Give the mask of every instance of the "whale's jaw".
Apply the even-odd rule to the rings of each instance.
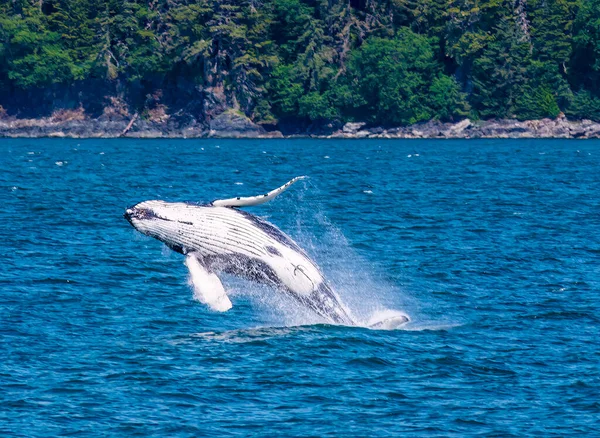
[[[137,230],[143,232],[139,228],[140,223],[147,220],[158,219],[158,216],[154,212],[154,211],[148,208],[138,207],[141,204],[137,204],[137,205],[130,207],[124,212],[123,217]]]
[[[170,203],[163,201],[154,200],[142,202],[126,209],[123,216],[134,228],[141,233],[154,238],[164,243],[170,248],[181,253],[187,253],[185,239],[190,232],[193,224],[186,219],[186,211],[176,208],[177,205],[186,206],[189,204],[179,203]],[[200,206],[192,206],[197,208]]]

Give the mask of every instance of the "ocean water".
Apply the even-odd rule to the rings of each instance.
[[[471,140],[467,141],[207,140],[1,140],[0,145],[0,436],[312,436],[600,436],[600,141]],[[228,313],[214,313],[193,299],[182,257],[135,231],[121,216],[128,206],[147,199],[202,201],[263,193],[298,175],[310,176],[270,203],[247,210],[269,220],[296,239],[319,264],[343,300],[362,319],[392,308],[408,313],[413,321],[401,330],[381,331],[325,324],[273,290],[229,277],[222,279],[234,305]]]

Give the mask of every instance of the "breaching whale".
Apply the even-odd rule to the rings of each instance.
[[[328,283],[316,263],[287,235],[272,224],[238,208],[259,205],[273,199],[303,177],[296,177],[282,186],[264,195],[217,200],[207,204],[199,204],[156,200],[144,201],[126,210],[124,216],[137,231],[157,239],[175,251],[183,254],[192,279],[195,295],[200,301],[217,311],[228,311],[232,305],[217,274],[226,273],[269,285],[287,294],[330,323],[346,325],[359,325]],[[408,322],[409,318],[404,314],[395,314],[371,325],[371,327],[391,329]]]

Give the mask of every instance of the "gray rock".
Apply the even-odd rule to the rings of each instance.
[[[441,123],[436,121],[386,129],[379,127],[364,129],[365,123],[347,123],[340,129],[339,125],[324,122],[317,126],[306,127],[294,133],[294,137],[351,138],[600,138],[600,124],[589,120],[570,121],[562,117],[555,119],[546,119],[526,121],[508,120],[493,120],[472,122],[466,119],[456,123]],[[230,109],[215,116],[208,122],[204,119],[177,117],[169,117],[165,122],[157,122],[150,119],[137,119],[125,136],[130,137],[159,138],[225,137],[240,138],[244,137],[281,138],[283,134],[275,129],[280,126],[273,125],[269,131],[254,123],[242,113]],[[58,120],[52,117],[36,119],[18,119],[10,117],[0,118],[0,137],[46,137],[105,138],[119,137],[131,120],[127,118],[111,118],[104,115],[96,119],[79,119]]]
[[[466,119],[454,124],[449,125],[451,126],[443,133],[449,136],[460,136],[465,130],[471,126],[471,121],[468,119]]]
[[[230,110],[218,115],[209,122],[210,131],[209,136],[216,137],[230,137],[234,138],[243,137],[259,137],[267,132],[260,126],[252,122],[249,118],[242,114],[233,110]]]
[[[362,122],[356,123],[351,123],[349,122],[344,125],[342,129],[343,132],[352,134],[357,132],[367,123]]]
[[[227,98],[222,87],[210,87],[203,89],[199,89],[204,97],[203,102],[203,116],[206,118],[213,118],[226,111],[230,108],[227,102]]]
[[[378,135],[383,133],[386,131],[381,127],[374,127],[376,128],[371,128],[366,131],[370,132],[371,134]]]
[[[587,138],[600,138],[600,124],[593,123],[584,127],[584,131],[585,133],[584,137]]]

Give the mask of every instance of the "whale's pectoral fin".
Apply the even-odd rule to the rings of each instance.
[[[224,312],[228,310],[232,307],[232,303],[226,294],[222,284],[220,280],[215,273],[208,271],[206,267],[202,265],[194,253],[191,253],[186,256],[185,263],[188,268],[190,274],[190,278],[194,291],[194,297],[199,301],[207,305],[212,309],[216,311]]]
[[[299,180],[307,178],[304,176],[300,176],[294,178],[282,186],[269,192],[267,194],[250,197],[239,197],[221,200],[216,200],[212,202],[212,206],[225,207],[242,207],[260,205],[274,198],[283,192],[293,184]]]
[[[410,322],[410,318],[405,313],[391,310],[386,310],[388,311],[379,312],[374,315],[368,323],[367,327],[371,329],[382,330],[393,330],[398,328]]]

